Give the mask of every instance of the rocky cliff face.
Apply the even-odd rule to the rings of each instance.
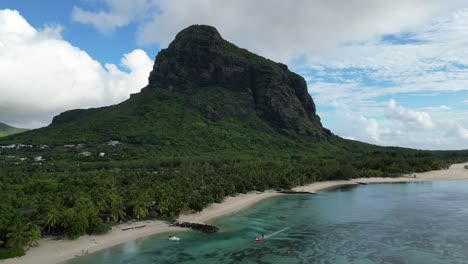
[[[189,93],[195,90],[210,86],[219,86],[250,94],[256,114],[284,133],[306,135],[320,140],[331,134],[329,130],[322,127],[312,99],[308,92],[305,80],[300,76],[290,71],[286,65],[274,62],[235,46],[222,38],[216,29],[210,26],[200,25],[195,25],[182,30],[168,48],[160,51],[156,58],[154,66],[149,78],[149,85],[144,89],[171,89]]]

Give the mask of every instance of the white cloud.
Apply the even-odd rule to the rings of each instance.
[[[468,31],[468,9],[463,9],[434,20],[412,32],[410,38],[403,35],[396,35],[404,40],[414,40],[407,43],[391,43],[383,41],[370,41],[343,45],[329,53],[312,54],[308,56],[308,66],[319,67],[337,72],[346,76],[346,82],[334,81],[344,87],[338,96],[348,98],[371,99],[382,96],[406,93],[414,96],[431,95],[438,96],[440,92],[468,90],[468,51],[467,47]],[[350,91],[346,88],[350,81],[355,83],[356,89]],[[383,85],[365,83],[369,79],[379,83],[387,82]],[[350,72],[356,72],[352,76]],[[366,77],[363,81],[362,76]],[[349,100],[353,102],[358,100]]]
[[[433,127],[430,129],[414,129],[414,124],[404,123],[400,121],[396,122],[392,119],[368,118],[355,112],[354,114],[348,109],[341,107],[335,112],[327,112],[323,114],[323,119],[331,119],[337,123],[337,127],[332,131],[343,137],[385,146],[401,146],[422,149],[427,149],[431,150],[438,149],[442,150],[453,149],[467,149],[468,145],[468,122],[466,119],[467,112],[461,112],[457,114],[445,111],[434,113],[438,120],[444,121],[433,122]]]
[[[391,120],[395,120],[402,123],[402,124],[410,126],[412,128],[421,129],[429,129],[434,127],[434,124],[432,120],[430,115],[426,112],[412,111],[414,110],[407,109],[401,106],[398,106],[395,100],[391,99],[388,103],[387,107],[385,109],[385,117]]]
[[[340,43],[360,42],[378,38],[384,34],[398,33],[419,26],[435,15],[445,11],[461,1],[448,1],[428,0],[423,3],[419,0],[376,1],[362,0],[355,0],[343,1],[339,0],[323,1],[318,0],[306,1],[283,1],[279,0],[266,2],[261,0],[233,1],[206,0],[202,1],[186,1],[181,5],[169,0],[161,0],[160,7],[164,11],[153,16],[153,20],[143,25],[140,31],[139,40],[143,43],[161,43],[164,47],[179,30],[191,24],[200,23],[209,24],[217,27],[226,38],[238,44],[268,57],[282,61],[287,61],[303,54],[310,55],[327,49],[334,53],[334,47]]]
[[[335,106],[337,101],[343,107],[351,109],[355,115],[367,117],[372,114],[378,122],[380,129],[379,144],[428,149],[468,149],[468,140],[463,137],[462,130],[453,128],[459,126],[463,128],[468,127],[466,119],[467,109],[458,102],[451,101],[454,93],[464,96],[464,91],[468,91],[468,52],[466,39],[468,38],[468,9],[463,9],[434,20],[409,34],[414,42],[405,43],[404,34],[395,36],[402,39],[403,43],[390,43],[383,41],[370,41],[344,45],[332,52],[309,56],[308,66],[321,69],[321,74],[309,74],[310,89],[314,92],[318,110],[322,106]],[[382,97],[395,95],[417,102],[421,107],[410,109],[397,106],[396,102],[382,106]],[[355,136],[348,133],[338,135]],[[383,115],[374,115],[381,111]],[[334,131],[338,130],[334,127],[330,127]],[[416,96],[423,98],[409,98]]]
[[[128,94],[138,92],[143,87],[147,85],[147,81],[150,71],[152,70],[153,62],[142,49],[137,49],[124,55],[121,61],[121,65],[129,71],[129,73],[121,71],[116,65],[107,63],[105,66],[108,75],[106,79],[106,87],[112,90],[110,95],[109,95],[113,102],[117,102],[128,97]]]
[[[424,107],[420,108],[420,110],[433,111],[447,111],[452,109],[452,108],[446,105],[439,105],[441,106],[436,106]]]
[[[365,116],[359,116],[356,121],[361,125],[361,130],[363,127],[365,134],[369,136],[371,140],[370,142],[378,143],[380,140],[380,135],[378,122],[374,119],[370,119],[363,117]]]
[[[75,21],[86,24],[90,24],[97,28],[101,33],[108,34],[113,32],[117,28],[126,26],[133,21],[143,19],[147,13],[151,12],[156,5],[156,1],[146,0],[134,0],[130,1],[124,0],[104,0],[109,9],[108,11],[98,11],[100,12],[87,11],[79,7],[74,6],[72,13],[72,19]]]
[[[456,129],[456,135],[463,139],[468,140],[468,130],[460,126],[459,125]]]
[[[120,70],[118,66],[106,63],[105,68],[85,52],[62,39],[60,35],[60,28],[46,28],[38,31],[30,25],[16,10],[0,10],[0,42],[2,47],[0,51],[0,121],[22,127],[36,127],[48,124],[53,116],[63,111],[78,108],[93,107],[117,103],[127,98],[129,94],[137,92],[147,84],[147,77],[152,67],[152,61],[143,50],[136,50],[124,55],[121,62],[122,66],[128,69],[128,73]]]
[[[105,0],[108,10],[93,12],[75,6],[72,17],[75,21],[92,24],[102,32],[109,32],[133,22],[137,22],[139,28],[138,39],[142,44],[158,43],[165,47],[181,29],[193,24],[208,24],[217,27],[223,36],[239,45],[276,60],[285,62],[302,55],[332,48],[341,43],[359,42],[378,38],[383,34],[394,34],[417,27],[432,17],[463,4],[464,0],[398,0],[392,1],[376,0],[334,0],[326,1],[316,0],[304,1],[296,0],[292,1],[272,0],[266,2],[262,0],[242,0],[238,1],[218,0],[186,0],[182,2],[169,0],[140,0],[136,1],[114,0]]]
[[[440,95],[440,92],[433,92],[431,93],[420,93],[412,94],[408,94],[409,96],[420,97],[432,97]]]
[[[347,109],[341,106],[338,106],[338,110],[335,112],[319,113],[323,121],[324,120],[334,120],[338,124],[332,132],[337,134],[344,138],[372,143],[375,144],[382,144],[381,137],[382,132],[379,123],[376,119],[363,116],[364,115],[355,114],[349,109]],[[328,125],[324,122],[325,126]]]
[[[462,149],[468,147],[468,139],[462,138],[455,128],[460,127],[468,127],[468,122],[465,117],[467,113],[461,112],[455,115],[451,111],[443,110],[433,110],[430,115],[427,113],[411,110],[398,105],[393,99],[384,105],[376,104],[365,108],[357,109],[352,109],[346,104],[336,104],[336,110],[323,113],[322,119],[327,126],[327,120],[333,120],[332,125],[332,131],[341,136],[375,144],[387,146],[400,146],[424,149]],[[434,115],[435,119],[444,121],[435,121],[431,115]]]

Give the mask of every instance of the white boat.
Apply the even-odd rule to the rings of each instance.
[[[178,241],[181,239],[179,237],[173,236],[169,236],[169,238],[167,239],[174,241]]]
[[[255,240],[255,242],[259,243],[264,241],[266,239],[263,237],[256,237]]]

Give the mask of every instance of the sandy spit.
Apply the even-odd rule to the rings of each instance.
[[[452,164],[447,170],[438,170],[421,173],[416,173],[404,175],[403,177],[387,178],[378,177],[368,178],[358,178],[350,180],[342,180],[319,182],[314,183],[304,186],[299,186],[294,188],[295,191],[317,192],[324,189],[335,187],[342,185],[353,185],[361,183],[381,183],[404,182],[438,181],[451,180],[468,180],[468,169],[464,168],[468,163]]]

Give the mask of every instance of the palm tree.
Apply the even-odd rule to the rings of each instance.
[[[109,211],[110,214],[113,219],[113,221],[117,221],[121,218],[125,218],[126,217],[125,208],[123,204],[123,200],[120,196],[113,194],[111,196],[111,201]]]
[[[97,189],[93,194],[95,207],[97,211],[97,215],[101,216],[107,223],[110,219],[109,220],[110,216],[109,210],[110,211],[111,198],[109,194],[103,191],[98,192]]]
[[[130,201],[129,200],[129,205],[133,207],[133,216],[137,218],[138,219],[141,217],[146,217],[149,213],[149,209],[151,205],[151,199],[149,194],[147,193],[138,192],[137,190],[132,190],[128,196]]]
[[[108,212],[110,208],[109,209],[109,205],[108,200],[107,202],[105,198],[102,198],[100,197],[96,199],[95,204],[96,206],[98,211],[102,213],[103,212]]]
[[[148,211],[149,206],[145,205],[144,202],[138,202],[134,204],[133,210],[134,216],[138,219],[141,217],[146,217],[149,213],[149,209]]]
[[[41,231],[40,227],[30,222],[29,224],[28,222],[28,238],[27,236],[28,250],[32,245],[33,247],[38,246],[39,242],[39,241],[41,238]]]
[[[8,228],[8,232],[6,236],[7,240],[7,245],[11,247],[18,248],[23,247],[28,242],[28,238],[29,234],[27,226],[25,225],[21,222],[16,222],[16,223]]]
[[[56,227],[63,227],[64,225],[64,220],[62,214],[62,212],[55,208],[51,208],[47,213],[46,218],[46,222],[44,226],[45,227],[47,227],[47,231],[50,232],[52,229],[52,233],[53,233]]]

